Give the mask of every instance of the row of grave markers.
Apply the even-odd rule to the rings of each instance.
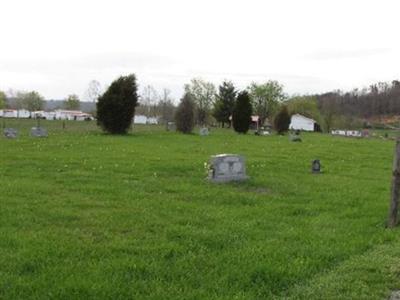
[[[48,137],[48,133],[46,129],[42,127],[32,127],[30,133],[32,137]],[[9,139],[14,139],[18,137],[18,130],[13,128],[5,128],[3,131],[4,137],[8,138]]]
[[[166,130],[169,131],[176,131],[176,124],[173,122],[168,122],[166,125]],[[208,136],[209,134],[210,133],[208,128],[207,127],[203,127],[199,129],[199,135],[202,136]]]

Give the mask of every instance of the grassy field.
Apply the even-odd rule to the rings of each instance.
[[[42,122],[50,131],[49,139],[36,139],[29,137],[29,129],[35,121],[7,121],[7,125],[19,128],[21,135],[17,140],[0,139],[0,299],[385,299],[393,289],[400,289],[400,231],[384,229],[389,200],[392,158],[394,142],[380,139],[355,139],[316,134],[303,134],[303,143],[290,143],[287,136],[270,136],[238,135],[228,130],[215,130],[207,137],[166,132],[160,127],[137,127],[129,136],[108,136],[97,130],[94,123],[68,122],[65,131],[59,121]],[[204,164],[210,156],[219,153],[237,153],[246,156],[249,179],[246,183],[217,185],[206,182]],[[323,168],[323,175],[310,174],[311,160],[320,158]]]

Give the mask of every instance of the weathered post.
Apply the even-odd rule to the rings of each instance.
[[[396,226],[398,222],[398,210],[400,191],[400,137],[396,139],[396,144],[394,156],[393,167],[392,179],[391,196],[390,204],[387,227],[392,228]]]

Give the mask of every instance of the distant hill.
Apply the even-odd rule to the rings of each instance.
[[[64,101],[65,100],[46,100],[44,110],[47,111],[52,111],[58,109],[63,109]],[[96,104],[93,102],[80,102],[80,110],[84,112],[89,113],[93,112],[96,108]],[[13,98],[9,98],[8,100],[7,98],[8,106],[11,108],[16,108],[16,100]]]
[[[57,109],[63,109],[63,104],[64,100],[46,100],[45,110],[51,111]],[[96,104],[93,102],[85,102],[81,101],[80,104],[80,109],[81,111],[89,113],[94,111],[96,108]]]

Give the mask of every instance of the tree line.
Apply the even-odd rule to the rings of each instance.
[[[242,90],[238,89],[231,81],[225,80],[217,87],[212,83],[199,78],[194,78],[188,83],[184,85],[184,94],[179,105],[176,106],[169,90],[164,88],[160,94],[150,85],[145,86],[139,94],[136,78],[133,74],[130,80],[135,82],[134,110],[139,114],[156,117],[163,123],[176,121],[176,115],[183,111],[180,107],[182,103],[193,102],[187,106],[193,108],[193,124],[201,126],[216,125],[223,127],[231,127],[235,116],[235,107],[239,106],[239,100],[247,99],[251,108],[251,114],[259,117],[258,121],[260,126],[268,123],[274,125],[276,116],[286,107],[289,115],[299,113],[315,119],[327,133],[334,127],[352,127],[359,126],[358,122],[362,118],[366,119],[374,116],[395,115],[400,114],[400,81],[395,80],[390,83],[380,82],[363,89],[355,89],[349,92],[337,90],[331,92],[311,95],[302,95],[289,97],[284,93],[282,84],[272,80],[261,83],[252,82],[249,86]],[[37,92],[12,91],[7,94],[0,91],[0,108],[26,109],[32,111],[43,110],[45,101],[43,97]],[[103,97],[110,89],[113,83],[102,93],[100,84],[94,80],[89,83],[86,93],[88,99],[94,102]],[[73,110],[80,109],[80,100],[77,95],[71,94],[66,97],[62,108]]]
[[[0,109],[8,108],[9,109],[18,109],[16,110],[25,109],[31,111],[37,111],[44,110],[45,106],[45,100],[43,96],[36,91],[18,91],[10,89],[7,93],[3,91],[0,91]],[[95,102],[100,95],[101,91],[100,83],[96,80],[92,80],[88,85],[88,87],[85,93],[86,97],[89,101]],[[59,108],[70,110],[79,110],[81,105],[81,101],[78,95],[74,94],[70,94],[63,100],[63,104]]]
[[[258,114],[260,124],[264,123],[266,119],[274,114],[285,98],[282,85],[275,81],[269,81],[263,84],[252,83],[247,89],[241,91],[236,88],[231,81],[224,81],[218,88],[218,93],[213,83],[195,77],[189,83],[184,85],[184,94],[173,115],[163,116],[165,122],[175,121],[178,130],[184,133],[190,133],[196,124],[202,126],[207,126],[216,121],[224,128],[225,124],[229,127],[233,124],[234,130],[240,133],[246,133],[252,121],[252,114]],[[163,97],[159,97],[156,91],[150,86],[145,87],[144,92],[139,96],[136,76],[132,74],[127,76],[122,76],[113,81],[105,93],[98,98],[97,107],[97,122],[104,130],[114,134],[124,134],[129,130],[134,114],[140,110],[144,113],[159,115],[167,107],[173,108],[173,102],[168,96],[168,91],[164,90]]]

